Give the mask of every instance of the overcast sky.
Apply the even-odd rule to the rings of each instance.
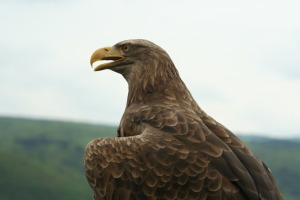
[[[106,46],[110,46],[122,40],[141,38],[150,40],[165,49],[170,55],[178,69],[182,78],[201,107],[210,115],[234,132],[251,133],[263,136],[285,137],[300,136],[300,0],[256,0],[252,1],[228,0],[205,1],[161,0],[142,1],[132,0],[107,1],[85,0],[64,0],[60,1],[48,0],[0,0],[0,115],[69,120],[99,123],[118,124],[124,110],[127,96],[127,84],[120,75],[108,70],[94,73],[89,65],[89,58],[95,49]]]

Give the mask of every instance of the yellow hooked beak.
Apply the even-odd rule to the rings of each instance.
[[[125,57],[121,55],[119,51],[116,48],[112,47],[105,47],[97,50],[92,54],[90,61],[91,66],[97,61],[104,61],[111,60],[112,62],[101,64],[94,68],[94,71],[98,71],[110,68],[111,67],[117,62],[125,59]]]

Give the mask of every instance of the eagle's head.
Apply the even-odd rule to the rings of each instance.
[[[155,44],[147,40],[139,39],[134,40],[126,40],[118,43],[111,47],[107,47],[101,48],[95,51],[92,55],[90,61],[91,65],[98,61],[111,61],[104,63],[100,63],[94,69],[94,71],[98,71],[106,69],[110,69],[114,71],[123,75],[128,82],[134,74],[139,75],[151,71],[149,74],[155,75],[157,71],[161,71],[166,66],[171,66],[176,70],[168,54],[162,48]]]

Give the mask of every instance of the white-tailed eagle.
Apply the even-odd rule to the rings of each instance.
[[[229,130],[205,113],[198,105],[181,79],[175,66],[169,56],[162,48],[147,40],[127,40],[118,43],[111,47],[107,47],[96,50],[91,57],[91,64],[97,61],[106,60],[111,60],[111,62],[94,67],[94,71],[109,69],[121,74],[128,81],[129,89],[126,109],[121,120],[118,131],[118,137],[104,138],[98,138],[93,140],[87,145],[84,156],[84,165],[88,182],[94,192],[94,199],[120,199],[125,200],[129,199],[144,200],[168,199],[231,200],[278,200],[282,199],[276,183],[270,171],[263,162],[259,159]]]

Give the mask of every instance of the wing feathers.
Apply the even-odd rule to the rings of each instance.
[[[276,198],[272,185],[274,181],[271,177],[270,173],[260,160],[258,160],[244,144],[230,132],[221,125],[209,118],[203,121],[199,117],[190,115],[177,110],[156,107],[144,106],[144,110],[136,109],[129,112],[123,117],[122,131],[127,134],[136,136],[116,138],[99,138],[92,141],[88,144],[85,153],[85,168],[87,178],[91,186],[95,191],[95,198],[116,199],[194,199],[251,199]],[[143,130],[141,133],[135,132]]]
[[[210,160],[208,157],[203,155],[191,147],[186,147],[183,143],[175,142],[176,145],[170,141],[177,140],[161,132],[161,137],[151,137],[152,140],[148,139],[147,133],[137,136],[122,138],[109,138],[95,139],[88,144],[85,153],[85,165],[86,175],[91,185],[95,190],[97,198],[103,197],[106,199],[113,199],[122,197],[122,199],[145,199],[147,196],[153,199],[197,199],[201,196],[210,196],[215,193],[222,193],[221,185],[223,177],[216,170],[209,173],[208,167]],[[205,187],[208,189],[203,190],[206,181],[210,183]],[[149,128],[153,132],[157,132],[157,129]],[[114,150],[110,149],[114,146]],[[202,194],[206,192],[210,194]]]

